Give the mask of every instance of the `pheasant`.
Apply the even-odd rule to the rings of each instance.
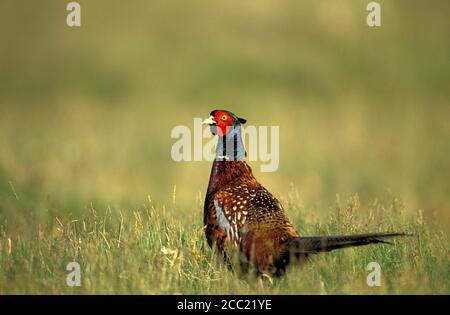
[[[219,137],[216,152],[216,157],[213,163],[206,195],[204,207],[204,225],[208,245],[213,248],[228,262],[227,248],[231,247],[238,255],[242,271],[247,272],[251,266],[259,276],[280,276],[285,273],[287,265],[295,259],[299,263],[306,260],[310,254],[330,251],[335,249],[379,243],[387,243],[386,238],[407,235],[403,233],[374,233],[350,235],[301,237],[298,232],[288,218],[281,203],[255,179],[251,168],[246,162],[246,153],[242,139],[241,126],[247,121],[227,110],[213,110],[203,124],[210,125],[211,133]]]

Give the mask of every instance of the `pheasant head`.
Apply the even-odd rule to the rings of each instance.
[[[202,124],[207,124],[211,126],[211,131],[213,135],[218,135],[221,137],[225,136],[229,133],[235,128],[232,127],[238,126],[245,123],[247,119],[240,118],[235,114],[229,111],[225,110],[214,110],[210,113],[210,117],[204,120]]]

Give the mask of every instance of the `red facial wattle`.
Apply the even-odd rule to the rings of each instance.
[[[222,111],[217,111],[214,116],[214,120],[216,121],[217,127],[217,132],[219,136],[223,136],[227,134],[231,127],[234,121],[234,118],[227,113]]]

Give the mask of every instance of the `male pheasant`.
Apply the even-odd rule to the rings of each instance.
[[[249,165],[245,161],[246,154],[241,135],[241,125],[247,121],[226,110],[213,110],[208,118],[202,122],[211,126],[211,132],[219,137],[215,160],[213,164],[204,205],[204,220],[206,237],[210,247],[215,247],[219,253],[227,260],[225,249],[230,246],[235,249],[244,272],[252,266],[258,275],[279,276],[283,274],[292,257],[299,261],[305,260],[310,254],[348,247],[365,245],[375,243],[386,243],[385,238],[406,235],[402,233],[376,233],[353,235],[301,237],[288,218],[280,202],[256,180]]]

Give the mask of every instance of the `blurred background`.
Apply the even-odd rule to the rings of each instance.
[[[409,212],[423,209],[425,215],[450,228],[450,103],[450,82],[449,1],[422,1],[402,0],[382,1],[382,27],[373,29],[366,25],[366,1],[343,0],[259,1],[134,1],[130,3],[116,0],[78,1],[81,6],[81,28],[69,28],[66,24],[66,1],[1,0],[0,10],[0,216],[19,231],[27,228],[28,217],[77,216],[93,205],[98,208],[131,209],[146,203],[149,195],[156,204],[176,205],[180,212],[202,211],[200,204],[207,186],[211,162],[174,162],[170,156],[172,128],[177,125],[192,126],[194,117],[207,117],[211,109],[226,108],[247,119],[250,125],[280,125],[280,166],[276,173],[260,173],[258,163],[252,163],[257,178],[277,196],[286,196],[294,186],[305,206],[327,217],[337,195],[348,196],[358,192],[363,204],[381,198],[400,198]],[[176,186],[176,200],[172,197]]]

